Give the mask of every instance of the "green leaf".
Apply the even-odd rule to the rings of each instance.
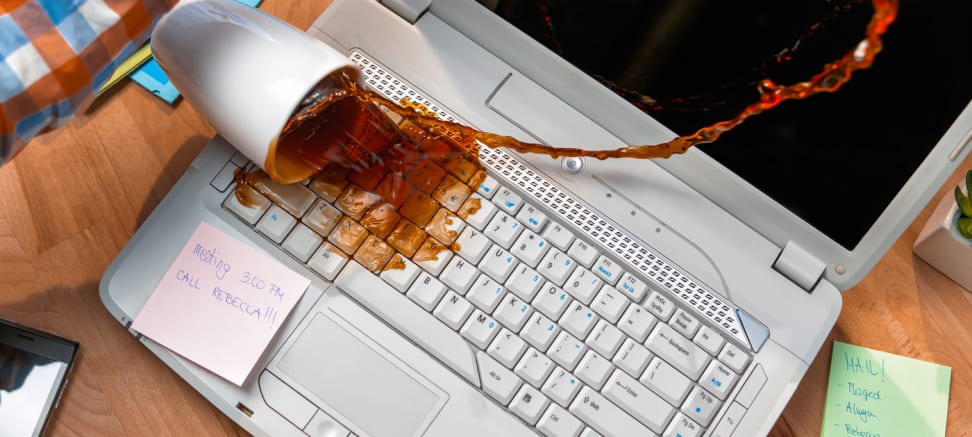
[[[958,219],[957,223],[957,227],[959,231],[965,238],[972,239],[972,218],[964,217]]]
[[[969,170],[966,175],[966,195],[968,196],[972,196],[972,170]]]
[[[962,193],[960,187],[955,187],[955,194],[956,202],[964,217],[972,217],[972,201],[969,197]]]

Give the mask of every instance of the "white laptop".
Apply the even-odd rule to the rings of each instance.
[[[972,91],[958,68],[935,67],[944,90],[927,106],[915,99],[936,87],[899,81],[891,103],[867,100],[857,94],[886,67],[892,73],[908,64],[895,57],[920,51],[898,41],[933,42],[935,29],[911,36],[922,11],[901,11],[874,72],[858,73],[845,91],[788,104],[779,117],[767,113],[735,138],[667,160],[561,160],[483,149],[479,158],[491,177],[472,189],[487,205],[460,227],[461,250],[442,260],[376,276],[355,262],[327,263],[316,253],[296,253],[288,240],[308,233],[265,224],[267,206],[244,208],[232,198],[232,171],[249,163],[220,137],[211,141],[106,272],[99,289],[105,306],[127,329],[150,295],[172,260],[201,220],[261,249],[311,280],[312,284],[241,389],[134,332],[130,332],[243,429],[260,436],[579,435],[753,436],[768,433],[824,342],[841,309],[841,293],[862,279],[969,151],[972,110],[967,107]],[[404,95],[435,110],[437,115],[489,131],[552,145],[613,147],[664,142],[675,134],[485,7],[471,0],[336,0],[307,32],[345,53],[360,66],[369,87],[396,100]],[[799,123],[827,112],[836,107],[861,104],[851,130]],[[307,202],[324,202],[312,189],[297,186]],[[524,249],[523,241],[544,241],[543,249]],[[511,224],[500,233],[491,228],[499,222]],[[810,149],[798,139],[821,140]]]

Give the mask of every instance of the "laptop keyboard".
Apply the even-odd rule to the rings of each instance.
[[[591,243],[589,230],[583,235],[526,199],[541,198],[521,181],[508,186],[467,161],[422,159],[422,180],[380,169],[347,170],[329,167],[303,184],[280,185],[261,172],[250,174],[246,206],[230,191],[222,206],[299,261],[326,279],[527,424],[546,436],[629,435],[700,436],[706,431],[753,359],[747,349],[736,346],[740,333],[732,328],[729,308],[707,293],[699,296],[696,283],[649,253],[655,264],[633,269]],[[377,66],[354,56],[370,86],[395,100],[406,96],[418,102],[424,99],[396,80],[374,79]],[[413,193],[393,193],[404,183]],[[487,165],[495,163],[491,156],[480,157]],[[217,177],[223,190],[230,179]]]
[[[526,422],[548,436],[576,436],[588,428],[606,435],[646,435],[697,436],[704,432],[751,361],[751,356],[694,315],[577,236],[491,176],[470,179],[483,181],[477,186],[465,186],[466,199],[418,213],[379,204],[377,197],[337,172],[327,172],[303,184],[279,185],[260,172],[251,177],[250,206],[243,206],[231,191],[223,206],[322,277],[338,284],[342,289]],[[396,221],[375,219],[387,215],[397,216]],[[479,350],[469,358],[469,344]],[[428,217],[423,227],[414,223]]]

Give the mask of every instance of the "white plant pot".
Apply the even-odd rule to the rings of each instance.
[[[967,239],[959,233],[956,224],[959,212],[953,196],[945,197],[932,214],[915,243],[914,253],[967,290],[972,292],[972,240]]]

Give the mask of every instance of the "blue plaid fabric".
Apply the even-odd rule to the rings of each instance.
[[[10,159],[34,136],[68,122],[76,112],[86,107],[94,97],[94,91],[107,81],[117,65],[133,53],[146,40],[155,21],[175,4],[178,0],[0,0],[0,164]]]

